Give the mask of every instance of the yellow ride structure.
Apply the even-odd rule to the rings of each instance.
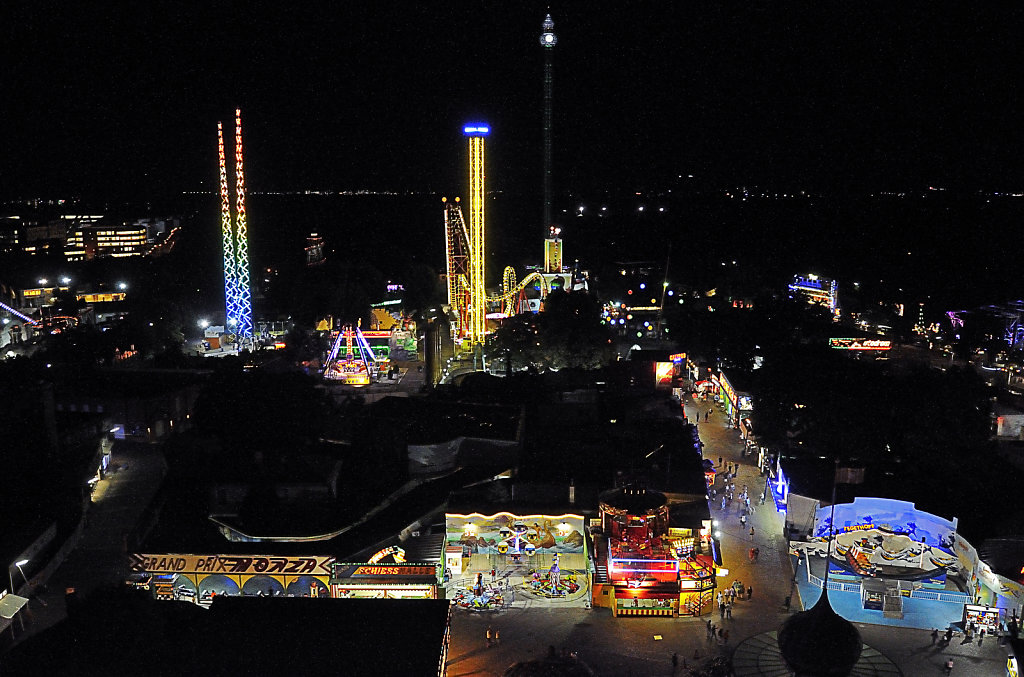
[[[507,317],[524,311],[525,289],[531,285],[539,283],[542,297],[550,292],[550,282],[539,272],[531,273],[518,282],[513,267],[505,267],[500,294],[487,296],[485,282],[485,170],[484,139],[491,132],[487,123],[471,123],[464,126],[464,134],[468,137],[469,163],[469,221],[468,228],[462,212],[460,197],[451,202],[443,197],[445,226],[447,301],[457,317],[456,335],[472,346],[483,344],[486,333],[486,318],[489,310],[493,308]]]

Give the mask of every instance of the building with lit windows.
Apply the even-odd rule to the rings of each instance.
[[[96,258],[142,256],[148,252],[148,233],[145,225],[126,225],[108,226],[92,225],[72,227],[68,232],[65,249],[65,255],[68,261],[82,261]]]

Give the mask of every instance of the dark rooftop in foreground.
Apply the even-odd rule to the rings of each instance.
[[[300,598],[218,597],[208,611],[189,603],[158,601],[126,593],[98,591],[93,597],[75,606],[69,619],[19,645],[1,661],[6,674],[74,675],[333,675],[424,676],[437,675],[449,621],[450,605],[445,600],[347,600]],[[108,647],[111,636],[118,638],[116,648]]]

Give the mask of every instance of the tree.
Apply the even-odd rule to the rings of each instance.
[[[536,315],[524,314],[507,319],[502,326],[490,339],[489,352],[496,357],[507,356],[516,367],[530,367],[555,370],[567,368],[596,369],[606,365],[614,359],[615,353],[611,330],[601,323],[600,307],[596,300],[586,292],[551,291],[544,301],[544,311]]]

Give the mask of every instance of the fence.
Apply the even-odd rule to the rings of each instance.
[[[919,589],[910,590],[910,598],[957,604],[960,605],[973,603],[973,599],[969,594],[961,592],[942,592]],[[828,585],[829,591],[850,592],[860,594],[861,590],[861,584],[829,580]],[[820,589],[824,583],[823,579],[813,575],[808,572],[807,577],[808,582]]]

